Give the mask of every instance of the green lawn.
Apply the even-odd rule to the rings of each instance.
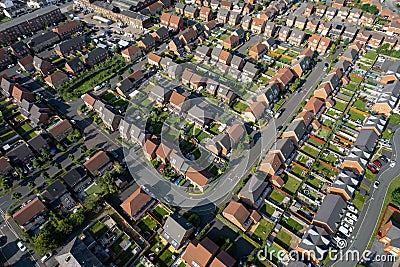
[[[364,57],[374,61],[376,59],[377,55],[378,54],[370,51],[366,52],[363,56]]]
[[[149,216],[145,216],[147,217],[142,218],[140,222],[136,225],[143,231],[141,232],[149,231],[147,232],[152,232],[154,227],[155,227],[157,223]]]
[[[9,130],[11,131],[8,131],[1,135],[0,138],[1,141],[4,142],[17,135],[16,134],[13,130]]]
[[[317,158],[319,153],[319,151],[315,150],[316,149],[309,147],[311,146],[304,145],[301,150],[302,151],[307,154],[313,157],[313,158]]]
[[[99,221],[97,221],[90,229],[89,231],[94,238],[96,239],[100,238],[103,234],[107,232],[108,229],[107,226]]]
[[[221,133],[219,130],[219,125],[214,123],[209,129],[209,130],[212,134],[217,135]]]
[[[95,183],[94,182],[91,186],[85,189],[85,192],[87,195],[100,194],[103,192],[100,186]]]
[[[161,240],[159,236],[160,235],[155,235],[155,237],[150,241],[150,245],[151,245],[150,251],[158,255],[159,254],[162,252],[165,247],[162,242],[159,241]]]
[[[351,83],[345,86],[342,86],[348,90],[353,91],[357,90],[356,89],[356,85]]]
[[[149,99],[147,98],[143,100],[140,104],[140,105],[144,107],[147,107],[153,102]]]
[[[366,169],[364,176],[367,180],[372,181],[374,181],[376,176],[376,174],[374,174],[368,169]]]
[[[291,218],[283,218],[280,223],[286,228],[292,232],[295,233],[303,229],[303,225],[302,225],[295,220]]]
[[[290,244],[292,237],[287,233],[283,230],[280,230],[276,236],[274,240],[277,243],[286,249],[290,248]]]
[[[160,222],[163,220],[164,216],[168,215],[170,213],[167,210],[160,205],[157,205],[152,212],[153,216]]]
[[[289,175],[288,174],[285,183],[285,184],[282,189],[288,193],[294,195],[299,187],[301,183],[301,181]]]
[[[344,111],[346,108],[348,103],[345,103],[338,101],[337,100],[334,106],[334,109],[341,111]]]
[[[310,138],[307,140],[307,144],[308,143],[316,147],[319,147],[323,145],[322,143],[314,139]]]
[[[161,255],[159,256],[159,260],[162,265],[165,266],[170,266],[172,265],[174,261],[172,257],[173,253],[168,249],[165,249]]]
[[[267,238],[273,229],[275,224],[264,219],[261,219],[257,227],[254,232],[254,235],[258,237],[264,242]]]
[[[299,177],[303,177],[303,175],[307,172],[301,168],[297,166],[293,165],[292,169],[292,173],[296,174]]]
[[[114,107],[118,108],[119,107],[123,107],[127,105],[128,101],[125,100],[121,98],[116,99],[115,101],[113,101],[111,105]]]
[[[129,237],[128,235],[124,234],[118,238],[111,246],[110,249],[117,255],[122,252],[123,248],[120,245],[120,244],[124,239],[128,239]]]
[[[317,136],[322,139],[325,139],[325,141],[330,134],[332,132],[327,130],[328,129],[321,128],[319,131]]]
[[[205,139],[210,137],[211,136],[204,131],[203,130],[200,134],[200,135],[197,136],[198,141],[200,142]]]
[[[359,120],[363,121],[365,120],[365,116],[364,115],[351,110],[350,109],[348,113],[350,117],[350,118],[355,121]]]
[[[269,198],[277,202],[278,203],[282,203],[283,199],[284,201],[285,196],[280,193],[274,189],[270,195]]]
[[[354,107],[359,110],[366,112],[367,111],[366,107],[366,103],[358,99],[353,103],[353,107]]]
[[[321,158],[324,161],[331,164],[334,164],[337,159],[336,158],[334,155],[335,154],[330,154],[329,151],[325,150],[325,151],[327,154],[326,156],[322,155]]]
[[[260,212],[261,212],[265,214],[269,217],[271,217],[275,211],[275,207],[274,207],[267,203],[266,203],[261,207]]]
[[[303,165],[305,165],[308,160],[309,160],[308,157],[304,156],[305,155],[300,155],[297,160],[297,161]]]
[[[106,102],[110,102],[112,100],[116,97],[113,93],[110,92],[106,92],[101,98]]]
[[[364,205],[366,198],[366,196],[361,195],[358,190],[357,192],[356,190],[354,198],[352,201],[352,205],[353,203],[354,205],[357,209],[361,211]]]
[[[273,112],[277,112],[282,106],[285,102],[285,99],[281,99],[275,103],[272,109]]]
[[[382,134],[382,138],[385,139],[391,139],[393,135],[394,134],[387,129],[386,128]]]
[[[351,77],[349,77],[351,81],[355,82],[356,83],[360,83],[362,80],[362,78],[358,76],[350,75],[349,76]]]
[[[400,124],[400,115],[398,114],[394,114],[396,113],[392,114],[389,117],[389,122],[396,125]]]
[[[305,182],[308,184],[312,186],[313,188],[318,189],[322,188],[322,187],[324,183],[324,182],[319,179],[315,177],[313,179],[309,179]]]
[[[317,163],[316,161],[312,168],[314,172],[318,173],[316,174],[324,175],[329,178],[331,178],[337,175],[338,173],[338,172],[329,167],[322,163],[318,161]]]
[[[28,132],[32,130],[32,127],[27,123],[25,123],[20,126],[21,127],[16,128],[17,133],[21,135],[21,136]]]
[[[339,149],[336,144],[330,143],[329,142],[328,148],[333,151],[341,155],[343,155],[343,152],[339,150]]]
[[[232,109],[239,113],[241,113],[245,111],[249,106],[247,104],[240,102],[242,101],[237,101],[233,104],[232,108],[234,108]]]

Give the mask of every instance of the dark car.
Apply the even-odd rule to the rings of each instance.
[[[373,174],[376,174],[377,173],[377,169],[375,165],[371,164],[368,164],[367,167]]]
[[[377,159],[374,161],[373,162],[373,163],[376,167],[381,168],[382,167],[382,163]]]
[[[379,159],[386,163],[390,162],[389,161],[389,159],[385,156],[383,155],[379,157]]]
[[[281,125],[277,127],[276,130],[278,131],[282,130],[283,126]]]

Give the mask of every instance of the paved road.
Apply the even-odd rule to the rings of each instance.
[[[378,220],[387,191],[392,180],[400,174],[400,169],[398,165],[400,161],[400,127],[395,132],[391,143],[393,144],[393,154],[392,159],[395,159],[397,163],[395,167],[391,168],[388,164],[382,168],[381,172],[377,176],[377,180],[379,180],[380,184],[378,189],[374,189],[370,192],[370,196],[367,200],[365,206],[355,227],[358,231],[354,233],[354,241],[348,246],[347,250],[357,250],[362,252],[366,249],[371,236],[375,234],[374,231],[376,226],[379,222]],[[354,261],[346,261],[344,262],[335,262],[332,266],[343,267],[352,267],[358,262]]]
[[[131,153],[126,157],[126,161],[133,176],[140,185],[145,185],[154,195],[160,199],[171,203],[182,208],[191,208],[196,207],[196,212],[208,211],[231,198],[230,194],[242,178],[248,174],[252,166],[268,151],[275,141],[276,137],[276,125],[280,125],[291,119],[303,100],[307,97],[326,72],[323,71],[325,60],[321,59],[318,63],[303,85],[302,90],[298,93],[292,94],[283,106],[286,110],[278,120],[271,120],[267,127],[262,130],[260,134],[260,138],[253,148],[243,152],[241,157],[230,162],[230,168],[219,178],[216,184],[214,184],[210,190],[201,195],[191,195],[185,192],[186,188],[174,185],[160,176],[155,169],[149,166],[141,157],[141,151]]]

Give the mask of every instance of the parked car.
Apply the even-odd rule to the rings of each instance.
[[[345,223],[351,226],[354,226],[354,220],[350,219],[352,218],[346,217],[342,220],[345,222]]]
[[[367,168],[374,174],[378,173],[377,172],[377,170],[376,166],[370,163],[368,165],[367,163]]]
[[[373,186],[376,190],[379,186],[380,182],[379,181],[375,181],[373,185]]]
[[[338,231],[344,235],[344,236],[349,237],[350,237],[350,233],[348,229],[347,230],[344,226],[340,226],[338,230]]]
[[[382,167],[382,163],[377,159],[374,161],[373,162],[373,163],[376,167],[381,168]]]
[[[381,160],[386,163],[389,163],[389,160],[386,156],[382,155],[378,158]]]
[[[396,165],[396,161],[394,160],[392,160],[390,164],[390,168],[391,166],[392,168]]]
[[[357,216],[355,214],[348,212],[346,213],[346,217],[348,217],[355,221],[357,221]]]
[[[17,244],[18,248],[23,252],[26,251],[27,248],[26,247],[21,241],[18,241]]]
[[[43,263],[50,259],[50,258],[52,255],[52,253],[50,252],[48,253],[47,253],[41,258],[41,262]]]
[[[357,215],[358,213],[358,211],[354,206],[350,205],[347,207],[348,211],[349,211],[354,214]]]

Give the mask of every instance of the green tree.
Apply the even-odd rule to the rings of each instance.
[[[74,213],[69,217],[69,221],[72,226],[75,227],[79,226],[83,224],[85,220],[85,214],[83,210],[84,209],[80,209],[75,213]]]
[[[10,188],[11,188],[12,184],[12,181],[7,177],[3,175],[0,175],[0,189],[2,189],[6,190]]]
[[[29,181],[27,185],[29,189],[33,190],[31,189],[35,188],[35,183],[33,181]]]
[[[106,194],[114,194],[118,192],[118,189],[115,183],[115,176],[110,173],[111,172],[106,172],[103,176],[96,180],[96,182],[102,189]]]
[[[89,195],[84,201],[84,205],[88,210],[92,210],[97,207],[98,201],[99,203],[99,198],[97,196],[93,195]]]
[[[87,147],[84,145],[83,144],[80,148],[80,152],[83,153],[85,153],[87,151]]]
[[[396,205],[400,206],[400,187],[396,188],[392,193],[392,198]]]
[[[39,233],[39,234],[34,237],[34,244],[35,248],[39,251],[39,254],[44,254],[57,248],[59,246],[58,245],[55,238],[54,240],[54,234],[45,227],[46,228],[41,229]]]
[[[125,169],[124,168],[119,162],[115,162],[113,166],[113,170],[116,174],[120,174],[124,173]]]
[[[11,199],[16,200],[21,198],[22,196],[22,194],[18,192],[14,192],[11,197]]]
[[[59,162],[55,162],[54,165],[57,169],[61,169],[62,167],[60,163]]]

